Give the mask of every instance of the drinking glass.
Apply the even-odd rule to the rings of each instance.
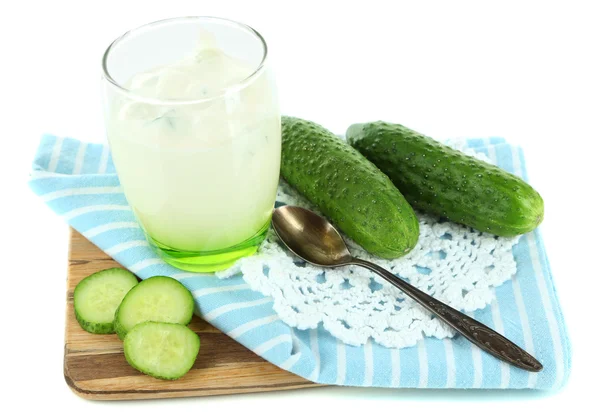
[[[252,255],[266,235],[274,205],[279,177],[281,150],[281,121],[275,82],[267,61],[267,43],[255,29],[241,23],[214,17],[185,17],[154,22],[127,32],[112,43],[104,53],[102,82],[106,131],[112,156],[125,196],[150,244],[165,261],[181,270],[207,272],[225,269],[242,257]]]

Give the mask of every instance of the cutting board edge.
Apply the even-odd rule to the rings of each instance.
[[[192,389],[168,390],[151,390],[95,391],[86,389],[82,387],[70,377],[67,365],[65,359],[64,374],[64,378],[67,385],[75,395],[87,400],[102,401],[141,400],[194,397],[219,396],[226,395],[281,391],[298,389],[324,387],[328,385],[316,384],[308,380],[304,382],[273,385],[274,386],[261,386],[260,390],[251,387],[241,388]]]

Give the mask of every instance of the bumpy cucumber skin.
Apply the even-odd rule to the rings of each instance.
[[[390,259],[397,258],[407,254],[416,245],[419,235],[419,222],[412,208],[386,175],[354,149],[318,124],[285,115],[282,119],[282,150],[281,173],[283,178],[314,204],[345,233],[368,252],[380,257]]]
[[[104,323],[95,323],[87,321],[80,316],[76,310],[75,312],[75,316],[82,329],[90,333],[97,334],[111,334],[115,333],[114,327],[112,322]]]
[[[186,325],[190,323],[193,317],[193,310],[194,300],[190,291],[182,284],[178,281],[170,277],[162,276],[153,276],[155,277],[150,277],[142,281],[126,294],[121,303],[115,312],[113,323],[114,329],[120,340],[124,340],[125,337],[128,331],[124,325],[121,322],[119,318],[119,314],[124,302],[130,297],[134,288],[138,291],[140,291],[139,287],[143,289],[148,285],[152,285],[151,282],[158,280],[169,280],[181,286],[189,296],[188,302],[191,304],[192,308],[190,309],[189,320],[178,324]],[[151,318],[147,321],[153,321]]]
[[[464,154],[399,124],[378,121],[350,126],[346,135],[349,143],[390,177],[394,183],[414,208],[469,226],[477,230],[501,236],[510,237],[530,232],[540,224],[544,215],[544,203],[538,192],[520,178],[495,166]]]
[[[168,376],[158,374],[148,369],[143,368],[137,364],[130,353],[130,345],[127,336],[124,340],[124,354],[127,362],[135,369],[145,374],[158,379],[169,380],[176,380],[184,376],[193,366],[201,345],[200,337],[190,329],[182,325],[171,323],[163,323],[150,321],[138,324],[132,328],[132,329],[128,334],[135,330],[139,327],[138,331],[144,328],[143,327],[150,325],[151,326],[156,324],[165,325],[181,326],[186,328],[191,335],[195,336],[195,341],[197,341],[196,353],[193,359],[180,374]]]
[[[118,319],[119,315],[120,304],[119,306],[115,312],[115,314],[113,322],[113,328],[115,333],[116,333],[120,340],[124,340],[125,337],[127,333],[127,331],[123,325],[122,325]]]
[[[133,279],[137,285],[137,278],[130,272],[121,268],[109,268],[90,275],[78,283],[74,290],[74,310],[76,319],[82,328],[89,333],[98,334],[111,334],[115,333],[114,324],[113,322],[97,323],[86,320],[79,314],[76,302],[78,290],[82,288],[90,280],[100,276],[105,273],[110,273],[117,270],[121,273],[129,273]]]

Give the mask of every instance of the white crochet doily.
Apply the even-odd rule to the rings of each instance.
[[[386,281],[364,268],[353,266],[330,269],[319,268],[303,262],[284,248],[271,229],[256,255],[241,259],[231,268],[218,274],[222,279],[241,273],[251,288],[274,299],[274,310],[285,323],[299,329],[312,329],[322,323],[326,330],[343,342],[352,345],[363,345],[371,338],[375,342],[391,349],[412,346],[425,337],[445,338],[454,336],[454,331]],[[436,218],[418,213],[420,221],[420,236],[416,247],[405,257],[392,260],[384,260],[370,255],[346,236],[343,236],[353,255],[376,263],[436,298],[462,311],[469,312],[483,308],[495,298],[493,288],[510,279],[517,269],[512,250],[519,238],[500,238],[450,222],[441,222]],[[290,186],[282,181],[279,188],[277,202],[300,206],[320,212]],[[486,156],[465,148],[464,142],[456,141],[450,145],[486,161]]]

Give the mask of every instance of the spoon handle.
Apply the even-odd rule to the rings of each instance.
[[[504,361],[527,371],[538,372],[543,369],[543,365],[531,355],[503,336],[481,323],[426,294],[410,284],[377,265],[361,259],[353,258],[352,264],[362,266],[376,273],[419,303],[421,305],[436,315],[446,323],[455,329],[470,341],[485,351]]]

